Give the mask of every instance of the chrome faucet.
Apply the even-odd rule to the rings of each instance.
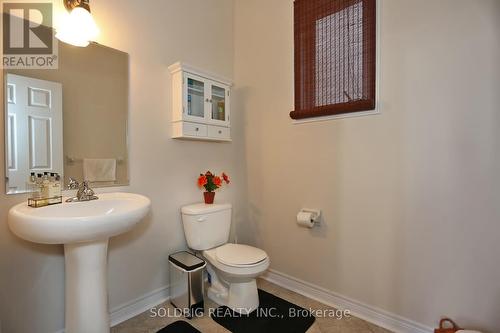
[[[66,202],[75,202],[86,201],[97,200],[98,198],[90,187],[89,182],[84,180],[81,184],[76,180],[70,176],[69,180],[68,189],[76,189],[78,190],[76,196],[68,199],[67,198]]]

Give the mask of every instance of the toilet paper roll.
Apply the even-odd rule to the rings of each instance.
[[[313,214],[309,212],[299,212],[297,215],[297,224],[298,224],[305,227],[312,228],[314,225],[314,223],[312,219],[313,218]]]

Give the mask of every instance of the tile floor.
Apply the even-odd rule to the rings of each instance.
[[[389,331],[352,316],[341,319],[322,317],[324,318],[317,317],[314,323],[306,333],[391,333]],[[139,315],[112,328],[110,333],[155,333],[168,324],[183,318],[159,317],[152,317],[150,310]],[[277,296],[307,309],[320,310],[331,310],[332,308],[323,304],[283,288],[264,280],[258,279],[258,287]],[[220,333],[229,332],[210,318],[206,310],[207,315],[187,321],[203,333]],[[168,302],[155,308],[157,312],[161,308],[167,309],[173,314],[173,306]],[[217,308],[216,304],[205,297],[205,308]]]

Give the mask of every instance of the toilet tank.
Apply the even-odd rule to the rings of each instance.
[[[185,236],[189,247],[194,250],[204,250],[213,248],[228,242],[231,222],[231,204],[205,204],[201,203],[185,206],[181,208],[182,218]]]

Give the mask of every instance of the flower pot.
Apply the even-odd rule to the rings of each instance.
[[[215,192],[204,192],[204,198],[205,204],[213,204],[215,195]]]

